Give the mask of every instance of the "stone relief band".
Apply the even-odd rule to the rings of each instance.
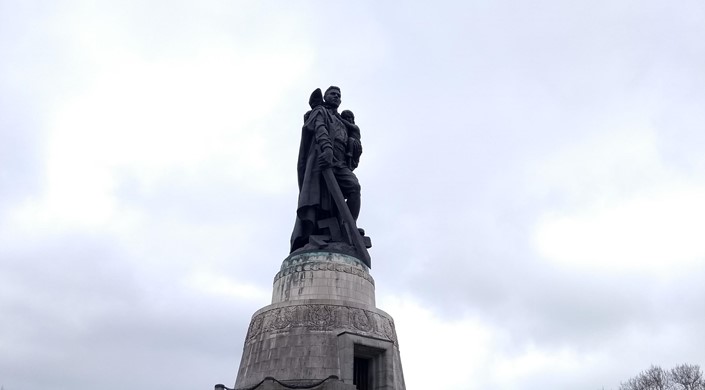
[[[391,341],[398,346],[394,324],[392,319],[375,312],[359,308],[338,305],[320,304],[306,304],[272,309],[258,314],[251,321],[246,338],[246,345],[256,341],[257,337],[264,333],[273,333],[290,329],[303,327],[312,331],[333,331],[337,329],[346,330],[354,329],[364,335]]]

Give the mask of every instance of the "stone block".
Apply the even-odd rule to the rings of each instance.
[[[376,351],[374,368],[371,374],[375,379],[374,389],[404,390],[404,385],[396,335],[392,317],[375,307],[374,282],[366,266],[351,256],[330,252],[320,251],[294,255],[285,259],[273,282],[272,304],[259,310],[253,315],[247,334],[235,387],[241,389],[259,386],[253,390],[280,389],[287,388],[281,384],[317,384],[315,390],[354,390],[352,383],[353,360],[360,346],[367,346],[367,350]]]

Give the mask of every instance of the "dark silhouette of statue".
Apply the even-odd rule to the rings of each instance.
[[[349,110],[343,110],[340,115],[348,130],[348,142],[346,154],[346,160],[351,170],[354,170],[358,165],[360,156],[362,152],[361,142],[360,144],[361,135],[359,127],[355,124],[355,120],[353,112]]]
[[[297,166],[299,193],[296,222],[291,239],[291,252],[301,249],[344,248],[346,244],[352,250],[369,266],[369,256],[366,250],[369,246],[369,240],[361,229],[357,229],[356,224],[361,204],[361,188],[357,178],[353,171],[358,165],[362,151],[360,129],[355,123],[354,114],[348,110],[338,113],[341,100],[341,89],[332,85],[326,91],[324,97],[319,88],[314,91],[309,100],[311,111],[305,113]]]

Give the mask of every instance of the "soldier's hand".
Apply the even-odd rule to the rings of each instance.
[[[331,167],[333,163],[333,152],[331,148],[325,148],[320,154],[318,158],[318,163],[320,167],[325,168]]]

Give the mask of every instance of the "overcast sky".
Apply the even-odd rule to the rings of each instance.
[[[270,302],[273,277],[287,255],[297,198],[295,164],[303,115],[313,88],[342,87],[342,107],[355,112],[365,147],[358,173],[364,204],[359,223],[373,239],[372,258],[378,306],[395,317],[407,389],[611,389],[650,365],[705,364],[705,3],[701,0],[663,1],[648,0],[395,2],[229,1],[0,1],[0,384],[7,390],[211,389],[215,383],[233,384],[251,314]]]

